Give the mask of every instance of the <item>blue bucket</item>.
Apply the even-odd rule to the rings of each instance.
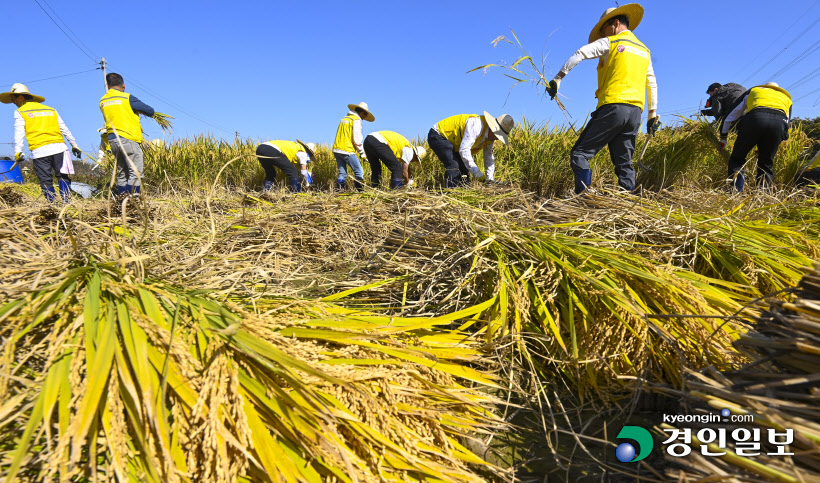
[[[5,182],[11,182],[20,184],[24,183],[22,172],[19,164],[14,166],[15,162],[10,160],[0,160],[0,183]]]

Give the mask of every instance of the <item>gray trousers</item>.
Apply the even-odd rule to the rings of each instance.
[[[591,114],[591,119],[579,137],[571,151],[570,158],[571,166],[576,175],[576,186],[580,174],[590,169],[589,160],[605,146],[609,147],[611,159],[621,188],[631,192],[635,187],[635,171],[632,164],[632,159],[635,148],[636,136],[640,129],[641,109],[637,106],[625,104],[605,104]]]
[[[140,144],[126,138],[120,137],[118,138],[109,140],[112,152],[116,158],[117,166],[116,182],[117,186],[139,186],[144,169],[143,158],[143,153]],[[134,166],[137,170],[135,173]]]

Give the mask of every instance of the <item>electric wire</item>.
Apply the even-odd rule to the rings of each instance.
[[[820,67],[807,74],[790,85],[789,90],[792,90],[797,88],[819,76],[820,76]]]
[[[67,22],[64,21],[55,10],[48,2],[47,0],[42,0],[46,5],[62,23],[82,46],[97,59],[98,57],[82,40],[70,27]]]
[[[820,22],[820,15],[808,26],[803,30],[791,41],[784,47],[774,55],[766,62],[762,65],[754,72],[741,82],[744,84],[760,72],[767,67],[783,53],[801,38],[810,30],[816,25]]]
[[[22,81],[22,83],[27,85],[38,82],[60,78],[82,74],[99,70],[101,69],[98,67],[94,68],[77,72],[70,73],[44,78],[39,79]],[[15,82],[8,82],[0,84],[1,85],[9,84],[13,84]]]
[[[773,75],[769,78],[774,79],[786,72],[807,58],[813,53],[820,50],[820,40],[818,40],[798,55]]]
[[[70,36],[68,34],[54,19],[39,2],[38,0],[34,0],[34,1],[48,17],[73,44],[84,54],[89,57],[92,61],[97,62],[93,55],[85,50]]]

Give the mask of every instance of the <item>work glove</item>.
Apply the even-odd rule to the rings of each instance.
[[[310,172],[308,170],[304,169],[300,171],[302,175],[308,184],[313,184],[312,176]]]
[[[476,178],[484,178],[484,173],[476,166],[474,165],[468,168],[472,176]]]
[[[554,79],[550,81],[548,86],[547,87],[547,92],[552,100],[556,97],[561,81],[561,79],[555,78]]]
[[[720,139],[719,143],[719,147],[718,149],[719,151],[723,151],[725,149],[728,140],[726,136],[722,136]]]
[[[15,161],[17,162],[21,162],[25,160],[26,158],[25,154],[21,153],[23,152],[19,152],[15,154]]]
[[[646,129],[648,135],[654,135],[657,131],[661,124],[659,116],[652,117],[647,120]]]
[[[71,150],[73,155],[78,159],[81,159],[82,155],[82,152],[78,147],[74,146]]]

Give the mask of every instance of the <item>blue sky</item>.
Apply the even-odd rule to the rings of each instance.
[[[5,91],[15,82],[23,82],[58,110],[84,151],[94,152],[102,119],[97,102],[104,92],[101,72],[93,70],[102,55],[109,61],[109,70],[125,75],[127,90],[158,110],[176,117],[174,136],[183,137],[204,133],[232,139],[237,130],[242,137],[330,142],[348,103],[368,102],[377,121],[365,124],[365,131],[392,130],[410,137],[425,135],[434,123],[449,115],[486,110],[496,116],[504,112],[536,122],[565,123],[558,107],[527,84],[510,90],[511,82],[500,69],[465,74],[475,66],[517,58],[517,51],[506,45],[494,48],[490,41],[514,28],[525,47],[536,57],[546,52],[550,78],[576,49],[586,43],[589,31],[612,1],[557,2],[531,1],[256,2],[240,1],[162,1],[120,2],[49,0],[23,0],[3,9],[6,61],[0,75],[0,88]],[[705,89],[711,82],[738,82],[747,87],[774,80],[787,89],[806,76],[811,80],[792,90],[796,117],[820,117],[820,1],[705,1],[675,2],[655,0],[643,3],[647,13],[635,33],[651,50],[659,87],[659,111],[666,123],[696,111],[706,98]],[[596,61],[584,61],[567,76],[560,87],[569,113],[580,123],[595,106]],[[0,105],[0,143],[11,143],[13,133],[13,105]],[[163,137],[152,121],[142,121],[150,137]],[[44,8],[78,44],[74,44],[44,13]],[[0,144],[0,154],[11,153],[10,144]],[[79,72],[84,73],[46,80],[32,81]]]

